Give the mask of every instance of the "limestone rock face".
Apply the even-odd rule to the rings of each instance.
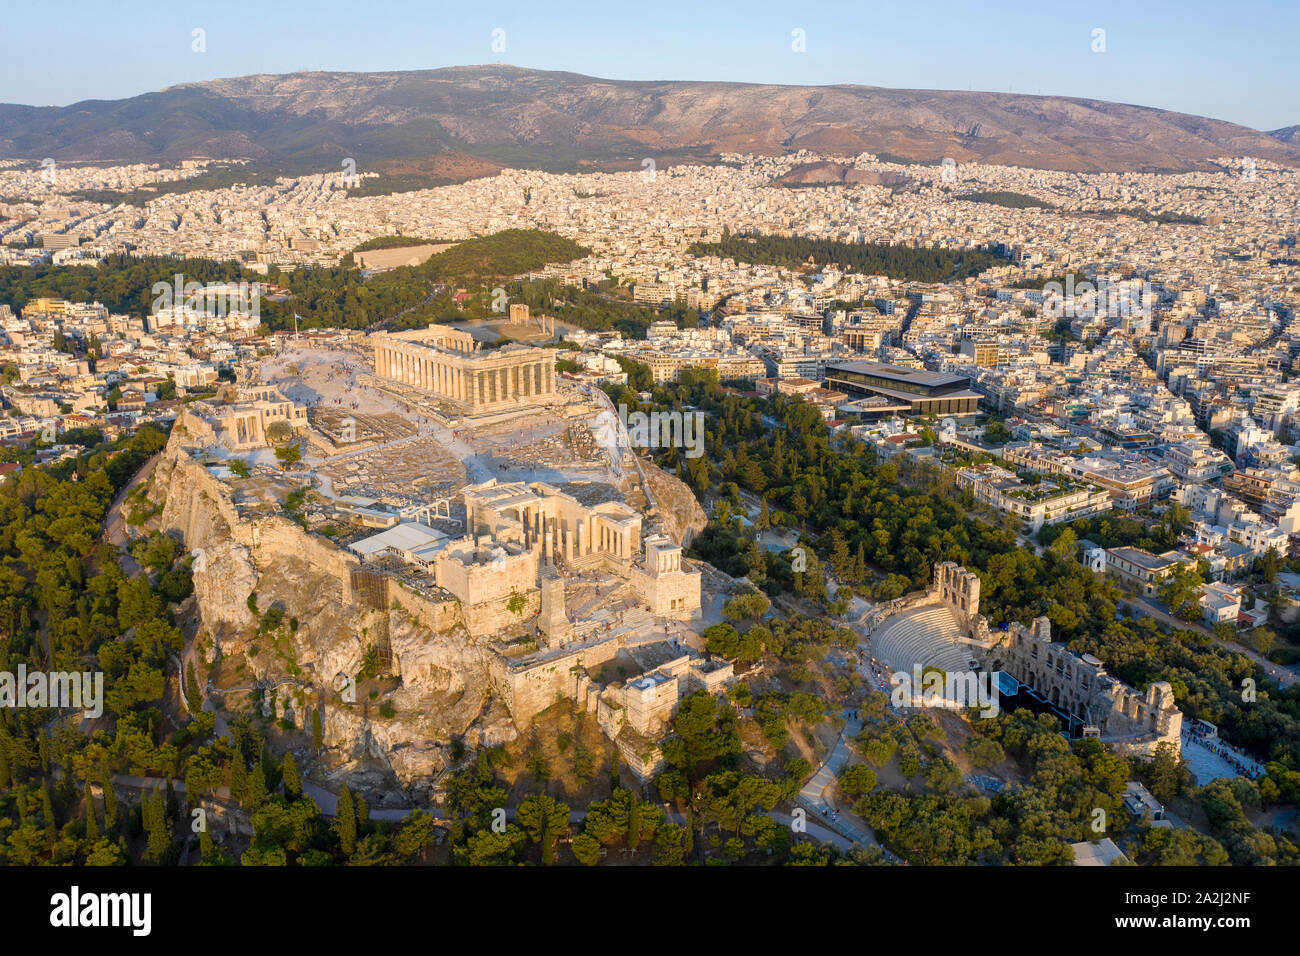
[[[195,598],[200,607],[204,625],[215,634],[232,633],[253,626],[255,620],[246,603],[247,596],[257,589],[258,573],[248,548],[232,541],[209,544],[195,560],[193,575]]]
[[[289,680],[277,688],[278,716],[288,698],[290,719],[307,729],[306,708],[322,709],[324,744],[318,771],[364,790],[368,781],[382,780],[390,790],[394,781],[408,788],[424,786],[447,765],[446,752],[453,736],[462,736],[468,746],[506,742],[517,734],[509,714],[494,696],[494,676],[502,662],[487,640],[474,640],[465,630],[457,602],[434,602],[390,583],[391,606],[383,611],[364,606],[353,594],[350,576],[358,561],[323,537],[308,532],[281,514],[251,514],[240,518],[229,489],[182,450],[184,415],[156,470],[149,494],[162,505],[159,529],[177,536],[194,556],[196,625],[189,639],[206,632],[221,646],[224,668],[244,663],[240,687],[258,680]],[[396,688],[374,700],[359,692],[355,703],[345,704],[336,692],[344,677],[360,673],[368,651],[388,637]],[[247,597],[255,592],[260,613],[280,605],[285,623],[275,634],[260,634]],[[391,706],[392,718],[380,714],[383,704]]]
[[[688,548],[693,538],[707,525],[707,517],[694,494],[687,485],[650,462],[643,460],[641,464],[646,480],[654,497],[657,508],[655,516],[662,526],[665,533],[682,546]]]

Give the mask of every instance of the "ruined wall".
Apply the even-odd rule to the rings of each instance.
[[[535,715],[555,704],[559,699],[576,699],[580,680],[574,668],[595,668],[613,658],[621,647],[617,640],[609,640],[597,645],[578,649],[569,653],[547,658],[544,662],[530,666],[510,663],[501,658],[494,672],[494,683],[503,702],[509,710],[520,729],[527,729]]]
[[[677,620],[689,620],[693,617],[698,617],[701,606],[701,571],[680,570],[659,574],[648,573],[645,569],[633,566],[629,573],[630,581],[655,615]]]
[[[964,625],[969,629],[971,623],[979,614],[981,581],[978,576],[953,562],[943,562],[934,567],[934,578],[931,589],[937,599],[950,607],[962,617]]]
[[[1002,669],[1068,713],[1081,717],[1099,730],[1102,740],[1126,751],[1150,756],[1160,742],[1170,742],[1179,753],[1182,716],[1175,703],[1169,682],[1153,682],[1143,694],[1107,673],[1101,660],[1089,655],[1079,655],[1052,641],[1050,620],[1040,616],[1029,629],[1017,623],[991,653]]]
[[[510,602],[515,595],[510,594],[477,604],[465,606],[463,612],[464,619],[470,622],[468,629],[469,635],[476,638],[490,638],[532,620],[540,611],[540,590],[534,586],[526,590],[520,589],[517,593],[524,603],[518,612],[510,611]]]
[[[493,551],[491,546],[477,547],[467,538],[451,545],[437,557],[435,568],[437,584],[458,597],[465,607],[465,619],[471,623],[471,633],[475,636],[488,636],[528,620],[538,613],[540,603],[540,593],[537,587],[538,561],[536,554],[530,551],[509,555],[502,550],[498,559],[483,560],[483,556]],[[509,610],[509,603],[516,595],[525,601],[523,610],[517,613]]]

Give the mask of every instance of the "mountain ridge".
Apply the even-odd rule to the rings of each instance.
[[[64,107],[0,106],[0,156],[75,161],[172,161],[191,158],[317,163],[332,169],[348,156],[359,163],[456,151],[498,164],[564,170],[663,156],[709,161],[728,151],[778,155],[803,149],[844,157],[866,151],[912,162],[979,162],[1089,172],[1212,169],[1214,157],[1247,156],[1300,167],[1300,143],[1280,130],[1267,133],[1226,122],[1154,108],[1083,98],[965,91],[905,90],[847,84],[811,86],[676,80],[614,80],[504,65],[484,65],[413,71],[260,74],[184,83],[121,100],[87,100]]]

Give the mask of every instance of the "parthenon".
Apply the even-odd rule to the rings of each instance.
[[[550,350],[513,344],[490,351],[477,351],[470,333],[446,327],[432,326],[426,329],[373,336],[376,376],[431,392],[470,413],[494,411],[549,401],[555,390],[554,352]]]

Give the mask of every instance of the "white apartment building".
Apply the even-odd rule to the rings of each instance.
[[[1184,442],[1170,445],[1166,450],[1164,455],[1166,467],[1173,476],[1184,482],[1193,483],[1200,483],[1214,480],[1233,470],[1233,465],[1227,455],[1207,444],[1191,443]]]
[[[1110,511],[1113,505],[1110,496],[1106,491],[1091,485],[1066,479],[1046,480],[1034,485],[1024,483],[1016,474],[992,465],[978,465],[958,470],[955,481],[959,488],[970,488],[977,499],[1017,518],[1025,534],[1035,533],[1044,526],[1070,521]]]

